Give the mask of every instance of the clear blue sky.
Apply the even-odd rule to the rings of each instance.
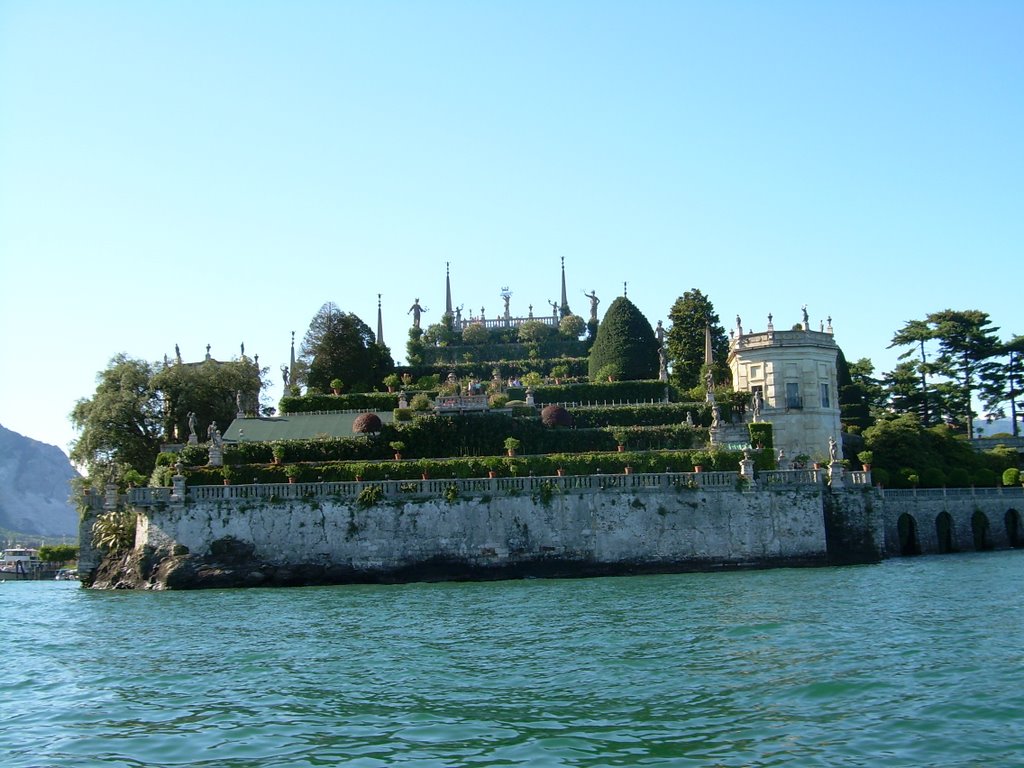
[[[434,323],[444,306],[444,262],[451,261],[455,303],[497,314],[503,285],[511,288],[514,314],[558,298],[559,258],[565,256],[571,308],[586,313],[585,290],[597,289],[604,310],[628,279],[630,297],[654,324],[685,291],[696,287],[709,296],[727,328],[741,315],[745,327],[791,326],[807,303],[813,327],[828,315],[848,359],[870,357],[881,372],[896,365],[889,341],[904,322],[944,308],[986,310],[1005,337],[1024,332],[1021,310],[1024,158],[1024,3],[1018,2],[232,2],[0,2],[0,425],[66,449],[74,434],[66,417],[77,399],[93,394],[96,375],[118,351],[157,362],[179,344],[185,359],[237,356],[240,342],[270,368],[275,403],[292,329],[301,337],[321,303],[330,300],[375,326],[377,292],[383,294],[385,342],[403,359],[411,302],[418,296]]]

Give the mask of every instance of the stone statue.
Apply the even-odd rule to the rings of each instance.
[[[282,380],[285,391],[285,394],[289,394],[287,390],[289,382],[289,370],[288,366],[283,365],[281,366]]]
[[[465,305],[461,305],[456,308],[455,312],[456,318],[456,326],[459,327],[461,326],[461,320],[462,310]]]
[[[240,391],[236,391],[236,409],[238,413],[243,413],[242,397],[242,393]]]
[[[658,350],[659,358],[659,380],[664,382],[668,380],[667,365],[667,353],[664,346],[659,346]]]
[[[559,306],[558,302],[549,300],[548,302],[551,306],[553,310],[553,318],[557,319],[559,310]]]
[[[665,332],[662,321],[658,320],[655,332],[656,338],[658,342],[659,346],[663,346],[665,338]]]
[[[807,305],[802,305],[802,321],[805,329],[809,328],[809,317],[807,309]]]
[[[754,391],[752,407],[753,411],[753,419],[755,422],[759,421],[763,404],[763,396],[761,390]]]
[[[221,433],[218,429],[214,429],[212,434],[211,441],[215,447],[220,448],[223,446],[223,442]]]
[[[175,347],[175,353],[176,361],[179,363],[183,362],[182,361],[179,345],[176,342]]]
[[[190,411],[187,416],[187,421],[189,432],[190,437],[196,435],[197,425],[197,418],[194,412]]]
[[[784,451],[781,447],[778,452],[777,458],[777,462],[780,464],[785,461],[785,455]]]
[[[715,402],[712,407],[712,422],[711,427],[716,428],[720,425],[721,415],[720,406]]]
[[[413,313],[413,328],[420,328],[421,318],[421,313],[427,311],[419,303],[418,296],[414,301],[414,303],[406,314]]]
[[[215,443],[214,439],[214,435],[219,433],[217,429],[217,425],[215,421],[208,426],[207,433],[208,440]]]
[[[510,301],[511,293],[506,292],[501,295],[504,301],[504,312],[507,317],[510,311]]]
[[[709,395],[713,395],[714,386],[713,373],[709,367],[705,374],[705,386],[706,390]]]
[[[829,451],[830,461],[834,462],[838,460],[838,444],[834,437],[835,436],[829,436]]]
[[[687,426],[694,426],[693,418],[692,416],[692,412],[687,410],[686,421]]]
[[[600,302],[596,294],[596,290],[593,288],[590,294],[583,294],[590,299],[590,322],[596,323],[598,319],[597,314],[597,309]]]

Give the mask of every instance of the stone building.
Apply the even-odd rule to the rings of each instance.
[[[744,333],[740,324],[731,334],[728,362],[736,391],[750,392],[752,400],[761,399],[753,418],[772,423],[775,449],[782,449],[787,460],[802,454],[827,463],[830,456],[830,438],[837,442],[835,459],[842,459],[840,412],[838,397],[837,362],[839,349],[833,337],[831,321],[819,331],[810,331],[805,311],[803,323],[793,330],[779,331],[772,326],[771,317],[766,331]]]

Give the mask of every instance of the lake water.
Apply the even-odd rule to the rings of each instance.
[[[892,560],[878,566],[612,578],[172,593],[91,593],[70,582],[1,583],[3,699],[0,703],[0,763],[4,766],[215,766],[222,768],[289,766],[620,766],[1024,766],[1024,551]]]

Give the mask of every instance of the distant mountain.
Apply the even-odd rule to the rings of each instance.
[[[0,527],[13,532],[49,536],[77,535],[78,512],[69,501],[71,479],[78,475],[67,456],[59,448],[29,438],[0,426]]]

